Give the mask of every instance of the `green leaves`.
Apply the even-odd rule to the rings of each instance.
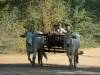
[[[82,38],[83,45],[91,45],[88,42],[91,42],[91,38],[93,41],[93,43],[100,43],[96,41],[98,41],[100,37],[99,38],[100,30],[100,0],[0,0],[0,32],[2,37],[6,37],[1,33],[3,33],[8,36],[13,37],[18,40],[17,43],[20,48],[21,42],[18,42],[22,40],[19,37],[19,35],[23,33],[29,26],[30,25],[32,25],[35,30],[36,31],[40,31],[47,32],[51,31],[53,26],[56,22],[58,20],[60,20],[62,24],[62,27],[65,27],[66,22],[67,23],[72,25],[73,26],[73,30],[79,32],[81,34]],[[89,40],[85,44],[85,41],[84,40]],[[13,39],[12,42],[14,41]],[[93,44],[92,45],[93,47]]]

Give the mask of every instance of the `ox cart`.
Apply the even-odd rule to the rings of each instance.
[[[45,51],[45,52],[49,52],[60,53],[64,53],[65,52],[63,43],[64,39],[64,34],[50,33],[46,34],[42,34],[43,38],[44,36],[45,43],[45,47],[44,45]]]
[[[26,44],[28,59],[33,66],[35,63],[36,54],[38,51],[38,64],[41,64],[42,67],[43,64],[42,59],[43,55],[46,59],[47,58],[45,52],[52,52],[56,53],[57,52],[62,53],[66,52],[68,56],[70,64],[69,67],[72,68],[76,67],[76,63],[78,63],[78,49],[80,46],[80,39],[79,34],[75,33],[73,34],[69,33],[65,33],[63,36],[63,34],[59,34],[53,33],[44,34],[40,32],[35,32],[33,33],[29,31],[30,32],[25,33],[25,35],[24,35],[26,38]],[[32,60],[30,57],[31,52],[33,55]]]

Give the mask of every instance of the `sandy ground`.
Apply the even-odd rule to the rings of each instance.
[[[26,55],[16,54],[14,55],[0,54],[0,75],[59,75],[74,74],[100,74],[100,48],[92,48],[90,49],[81,49],[85,52],[84,53],[83,55],[80,55],[79,62],[78,66],[77,64],[77,69],[75,70],[69,70],[68,67],[69,63],[68,58],[65,53],[57,53],[55,54],[51,53],[47,53],[48,58],[47,62],[45,59],[43,59],[44,65],[42,68],[38,65],[37,65],[33,67],[32,68],[27,59],[27,56]],[[37,63],[37,60],[36,61]]]

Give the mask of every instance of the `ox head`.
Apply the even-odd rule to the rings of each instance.
[[[70,32],[66,32],[65,35],[65,37],[64,42],[65,46],[69,47],[71,43],[71,33]]]
[[[32,46],[33,34],[32,32],[26,32],[25,35],[26,39],[26,43],[28,46]]]

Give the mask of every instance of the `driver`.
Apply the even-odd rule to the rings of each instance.
[[[66,30],[65,29],[61,27],[61,23],[59,22],[55,25],[54,26],[54,33],[57,33],[62,34],[66,32]]]

